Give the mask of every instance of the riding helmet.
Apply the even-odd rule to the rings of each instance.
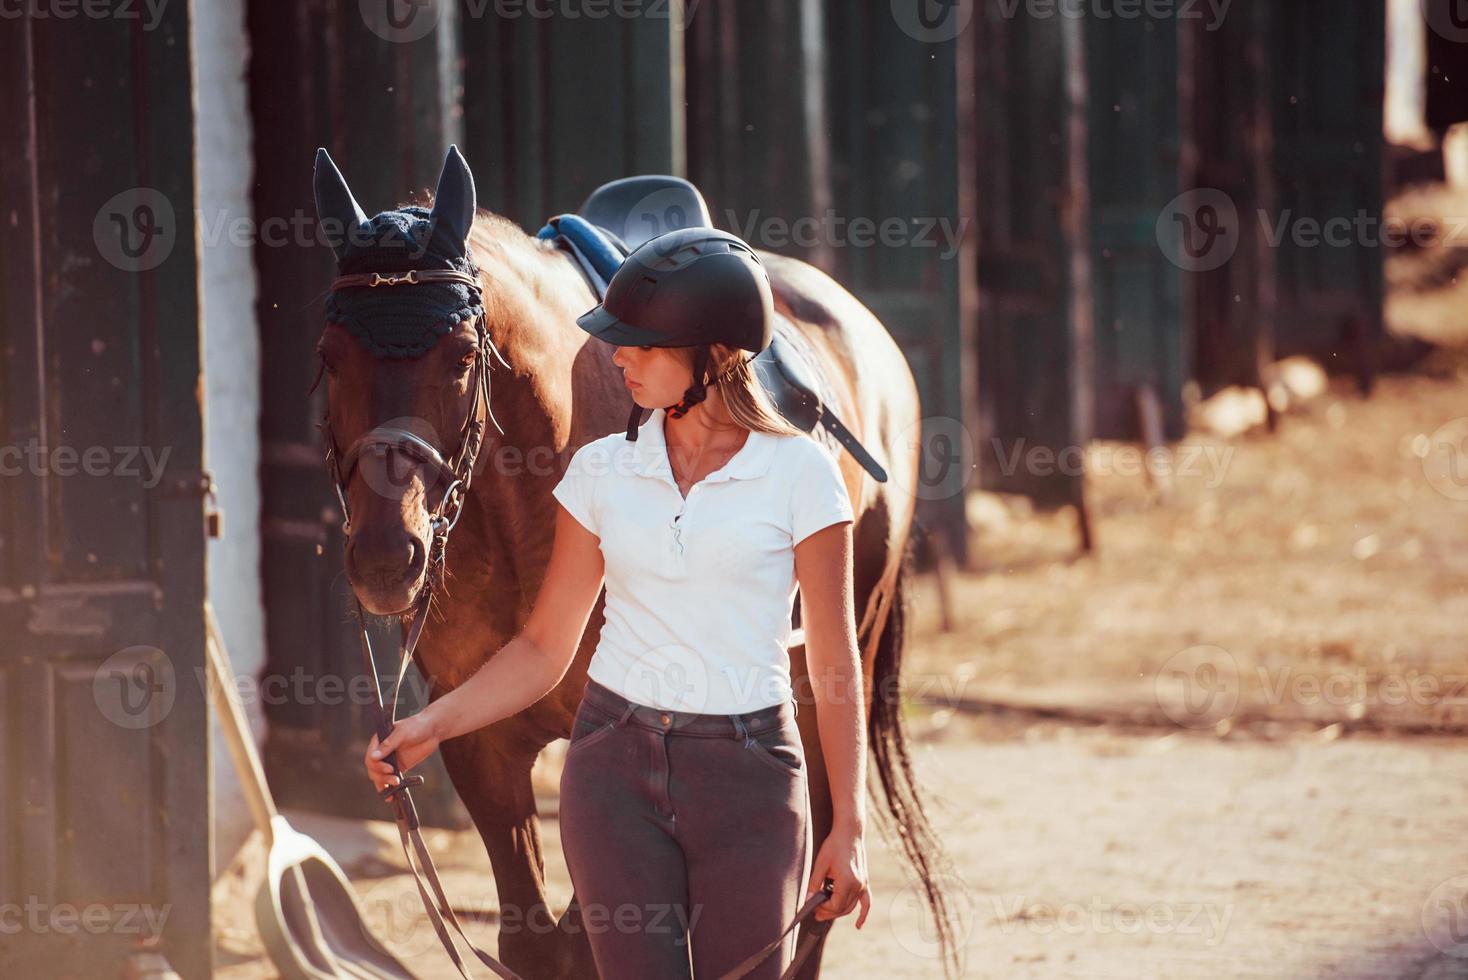
[[[706,397],[706,385],[723,380],[706,378],[711,343],[720,343],[759,354],[772,342],[774,312],[769,276],[752,248],[734,234],[710,227],[690,227],[667,232],[644,243],[626,258],[608,285],[603,302],[576,320],[590,334],[616,346],[696,347],[692,383],[679,403],[666,408],[673,417],[680,417]],[[634,403],[625,438],[635,442],[643,408]]]

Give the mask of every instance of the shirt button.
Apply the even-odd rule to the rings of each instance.
[[[664,712],[660,717],[662,725],[666,726],[670,725],[671,719],[669,715]]]

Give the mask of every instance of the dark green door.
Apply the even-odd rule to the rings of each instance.
[[[921,400],[922,469],[917,506],[918,519],[940,534],[958,562],[968,561],[965,492],[972,489],[978,405],[972,396],[973,324],[965,328],[961,299],[965,235],[972,235],[971,214],[960,206],[961,146],[958,125],[958,44],[972,29],[965,9],[955,6],[928,22],[900,17],[890,0],[824,4],[830,168],[829,272],[877,315],[896,340],[913,372]],[[856,234],[858,221],[867,222],[868,233]]]
[[[1083,481],[1077,454],[1085,441],[1083,410],[1090,405],[1093,380],[1085,358],[1091,311],[1085,271],[1089,266],[1082,195],[1074,193],[1077,167],[1084,167],[1084,104],[1067,85],[1067,74],[1078,69],[1080,30],[1060,18],[1002,17],[999,1],[984,4],[975,30],[977,186],[979,244],[977,270],[979,292],[978,385],[982,422],[979,463],[986,489],[1028,495],[1047,507],[1081,502]]]
[[[1371,373],[1371,351],[1382,334],[1383,248],[1379,245],[1383,204],[1385,0],[1341,4],[1318,0],[1301,0],[1277,6],[1271,111],[1274,122],[1274,162],[1278,176],[1277,208],[1268,217],[1278,267],[1279,305],[1275,338],[1279,356],[1303,353],[1322,358],[1330,367],[1359,371],[1365,384]]]
[[[1095,400],[1093,437],[1120,439],[1138,439],[1137,400],[1139,392],[1150,388],[1160,403],[1166,438],[1180,438],[1183,431],[1182,389],[1189,358],[1181,306],[1181,269],[1170,257],[1174,250],[1166,239],[1159,241],[1159,218],[1180,192],[1177,24],[1172,18],[1087,17],[1084,21],[1089,133],[1089,161],[1094,313]],[[1178,235],[1179,227],[1163,226],[1162,235]]]
[[[1268,362],[1294,353],[1316,356],[1330,368],[1357,372],[1366,384],[1372,372],[1372,352],[1382,333],[1383,247],[1381,243],[1385,16],[1380,0],[1341,5],[1305,0],[1299,3],[1239,5],[1215,32],[1193,27],[1184,37],[1185,112],[1191,195],[1220,192],[1236,214],[1237,236],[1218,257],[1227,260],[1186,276],[1196,346],[1194,366],[1205,393],[1226,384],[1260,385]]]
[[[1190,222],[1188,230],[1198,237],[1182,280],[1193,345],[1192,374],[1206,396],[1227,385],[1262,387],[1266,367],[1274,358],[1273,335],[1277,286],[1277,255],[1269,242],[1266,226],[1256,217],[1276,211],[1277,182],[1273,157],[1272,111],[1276,4],[1242,4],[1216,26],[1193,20],[1182,24],[1180,62],[1184,140],[1184,184],[1192,193],[1185,194],[1173,217]]]
[[[812,221],[832,206],[830,121],[833,106],[828,105],[827,46],[810,40],[824,37],[825,13],[821,0],[766,2],[703,5],[689,22],[685,45],[689,176],[706,196],[715,225],[742,235],[758,247],[804,259],[830,271],[836,246]],[[796,229],[802,218],[810,234]]]
[[[0,167],[0,394],[0,437],[5,471],[0,483],[0,777],[6,803],[0,810],[0,975],[8,977],[119,977],[131,953],[156,950],[184,977],[211,975],[212,832],[209,712],[204,684],[205,478],[202,472],[201,369],[188,4],[168,4],[149,31],[125,17],[8,18],[0,32],[0,116],[9,132]]]
[[[480,207],[505,214],[534,234],[550,216],[574,211],[588,193],[609,180],[640,173],[684,174],[680,3],[670,2],[632,5],[642,16],[568,16],[558,3],[503,4],[518,15],[496,16],[496,4],[482,4],[484,16],[463,16],[460,24],[465,68],[463,111],[466,156],[475,168]],[[696,17],[714,15],[695,7]]]

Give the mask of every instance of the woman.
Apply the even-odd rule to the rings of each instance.
[[[562,843],[598,969],[604,978],[719,977],[777,938],[801,905],[831,877],[835,890],[815,915],[830,920],[870,906],[864,845],[865,718],[852,603],[851,505],[832,454],[771,410],[743,350],[758,353],[770,343],[774,313],[768,277],[749,245],[724,231],[691,227],[656,237],[631,254],[610,283],[604,302],[577,320],[586,331],[610,344],[635,403],[627,428],[578,448],[554,493],[561,506],[546,577],[525,627],[469,680],[397,725],[384,744],[370,743],[365,763],[378,791],[395,781],[385,755],[394,750],[407,771],[442,742],[516,713],[550,692],[566,673],[605,581],[605,620],[573,727],[561,780]],[[819,853],[811,858],[805,758],[795,719],[787,643],[796,584],[800,587],[809,672],[833,804],[834,824]],[[793,955],[794,932],[749,977],[777,977]]]

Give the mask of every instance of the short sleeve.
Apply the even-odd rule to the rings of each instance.
[[[593,534],[600,535],[596,501],[597,474],[588,464],[593,444],[589,443],[579,448],[573,455],[562,478],[553,491],[553,495],[577,521]]]
[[[804,462],[796,469],[791,501],[791,535],[793,544],[798,544],[807,536],[830,525],[854,520],[854,515],[838,463],[828,450],[813,440]]]

